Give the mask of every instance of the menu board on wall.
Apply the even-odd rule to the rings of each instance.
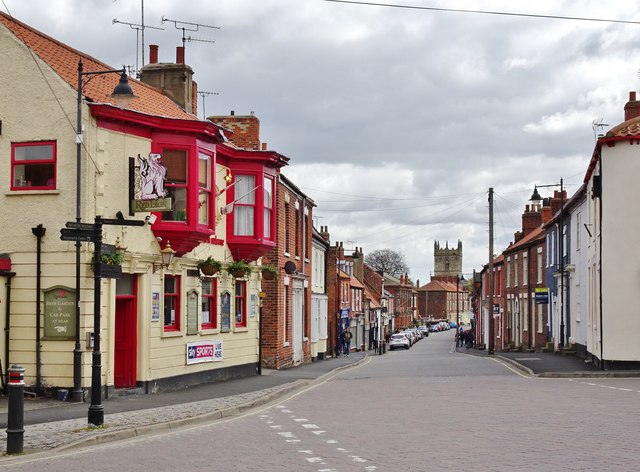
[[[65,340],[74,339],[76,334],[75,312],[76,308],[76,295],[75,290],[62,286],[57,286],[44,290],[44,339],[49,340]]]
[[[198,334],[198,292],[195,290],[190,290],[187,294],[187,335],[193,335]]]
[[[230,332],[230,302],[231,296],[229,292],[226,291],[221,294],[221,332]]]

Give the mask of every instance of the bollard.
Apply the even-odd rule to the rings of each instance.
[[[8,383],[9,393],[8,404],[7,435],[7,454],[21,454],[23,451],[24,427],[24,374],[25,370],[21,365],[15,364],[8,369],[9,379]]]

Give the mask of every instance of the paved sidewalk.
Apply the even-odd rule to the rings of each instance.
[[[640,377],[640,370],[602,370],[592,363],[575,355],[562,355],[558,353],[546,352],[511,352],[495,351],[494,356],[507,362],[532,376],[545,377],[583,378],[590,377]],[[458,346],[457,351],[471,354],[487,356],[487,351],[462,347]]]
[[[348,357],[333,358],[278,371],[264,370],[262,376],[212,383],[173,392],[115,397],[103,401],[105,419],[103,428],[89,428],[87,421],[89,402],[81,403],[62,402],[50,399],[25,400],[24,453],[33,453],[54,449],[58,450],[128,438],[159,431],[167,431],[190,425],[236,415],[241,412],[274,401],[289,392],[300,389],[337,371],[364,361],[368,355],[376,355],[372,352],[354,352]],[[7,398],[0,398],[0,440],[2,444],[2,451],[6,450],[6,440]],[[6,455],[0,458],[0,463],[12,459]]]

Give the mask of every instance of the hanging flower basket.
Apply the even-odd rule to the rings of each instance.
[[[263,265],[261,268],[261,272],[263,280],[274,280],[277,278],[278,272],[277,268],[273,266],[269,265]]]
[[[202,260],[198,265],[198,267],[204,276],[212,276],[216,274],[221,269],[222,263],[210,257],[204,260]]]
[[[252,267],[248,263],[242,260],[238,260],[240,261],[235,261],[230,264],[227,268],[227,272],[228,272],[235,278],[241,278],[245,277],[247,273],[250,273]]]

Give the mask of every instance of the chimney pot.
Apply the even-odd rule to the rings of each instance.
[[[150,52],[150,64],[157,64],[158,62],[158,56],[159,46],[157,45],[152,44],[149,46]]]
[[[261,143],[261,149],[262,151],[266,151],[267,149],[267,143]]]
[[[636,101],[636,92],[634,91],[630,91],[629,94],[629,101]]]
[[[235,115],[235,111],[233,110],[231,110],[230,113],[231,116],[234,116]]]
[[[185,62],[185,54],[184,47],[180,46],[176,48],[176,63],[179,64],[184,64]]]

